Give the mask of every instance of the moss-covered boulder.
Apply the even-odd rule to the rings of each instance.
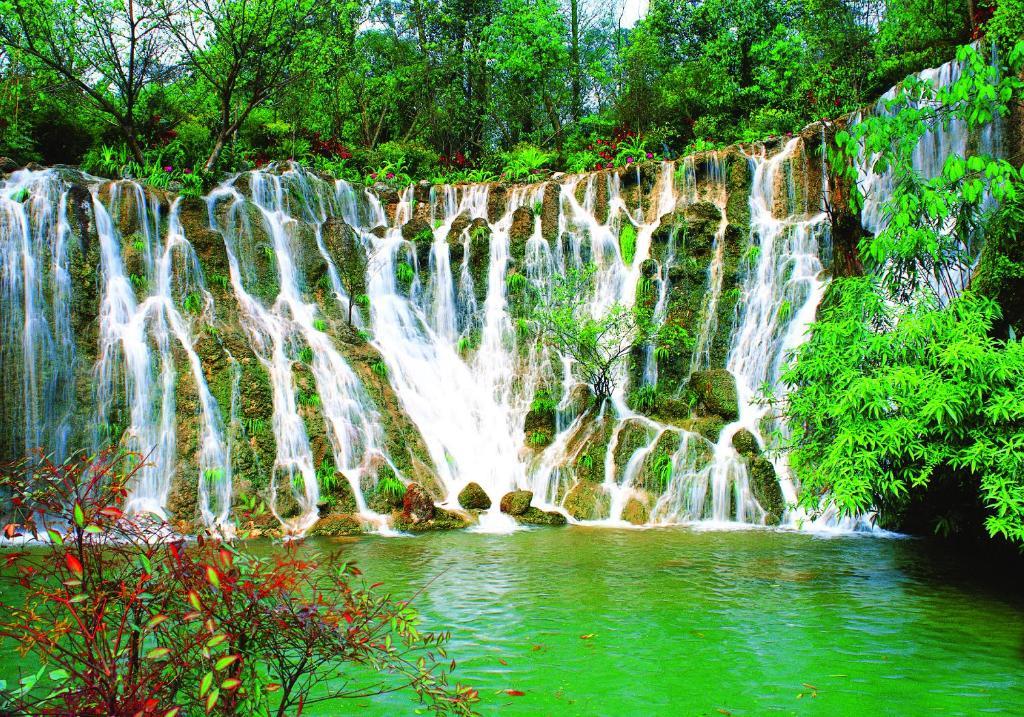
[[[715,415],[708,416],[699,416],[682,422],[681,426],[687,430],[699,434],[712,443],[717,443],[720,434],[725,425],[725,421],[722,417]]]
[[[334,537],[363,534],[363,530],[361,525],[357,519],[350,515],[344,514],[337,514],[335,515],[329,515],[320,519],[309,531],[307,535],[314,536]]]
[[[428,492],[420,484],[410,483],[407,488],[403,501],[402,516],[413,524],[430,520],[434,517],[436,510],[434,503]]]
[[[769,525],[776,525],[780,523],[785,509],[785,503],[774,467],[767,458],[760,456],[753,460],[750,469],[750,485],[755,498],[766,513],[765,522]]]
[[[484,490],[478,483],[471,482],[458,494],[458,502],[465,510],[487,510],[491,507],[492,501]]]
[[[393,523],[393,528],[405,532],[424,532],[465,529],[470,523],[469,518],[457,512],[436,507],[431,518],[427,520],[413,521],[404,513],[398,514]]]
[[[608,518],[610,514],[610,497],[603,486],[587,481],[579,481],[569,492],[565,499],[563,507],[575,520],[603,520]]]
[[[757,458],[760,454],[761,450],[756,438],[751,432],[746,429],[741,429],[732,437],[732,446],[741,456],[750,460]]]
[[[526,438],[527,445],[534,450],[540,450],[551,444],[557,431],[555,412],[545,407],[531,409],[526,415],[524,423],[524,434]]]
[[[622,518],[625,521],[635,525],[642,525],[648,523],[650,516],[649,509],[646,504],[635,497],[631,497],[627,502],[623,509]]]
[[[717,416],[727,421],[737,420],[739,414],[738,397],[735,378],[727,369],[712,369],[710,370],[694,372],[691,376],[689,386],[697,398],[697,414],[703,416]]]
[[[501,498],[500,505],[501,512],[514,516],[519,516],[526,512],[530,507],[533,496],[532,491],[519,490],[507,493]]]
[[[561,526],[567,524],[567,520],[564,515],[556,511],[544,511],[535,507],[529,507],[526,511],[514,517],[520,524],[551,526]]]

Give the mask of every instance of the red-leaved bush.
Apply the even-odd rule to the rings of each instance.
[[[136,456],[111,450],[57,465],[40,456],[0,469],[0,494],[13,511],[3,533],[11,540],[29,536],[43,541],[42,547],[4,547],[0,576],[7,583],[0,592],[0,640],[38,664],[13,684],[0,684],[0,714],[145,716],[228,715],[300,715],[311,703],[407,690],[434,714],[472,715],[478,692],[447,680],[455,665],[444,652],[448,634],[419,633],[416,614],[408,604],[354,583],[361,573],[352,565],[292,541],[264,556],[252,552],[244,541],[229,543],[207,538],[188,540],[175,536],[162,523],[121,513],[126,487],[141,463]]]

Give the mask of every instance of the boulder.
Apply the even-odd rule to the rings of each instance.
[[[785,503],[773,464],[766,457],[760,456],[753,460],[750,469],[750,479],[751,489],[760,506],[766,511],[765,521],[767,525],[778,525],[781,521],[785,508]]]
[[[600,520],[608,518],[610,513],[610,497],[602,485],[580,480],[566,496],[563,507],[575,520]]]
[[[567,518],[562,514],[556,511],[544,511],[535,507],[529,507],[526,511],[514,517],[519,523],[531,525],[556,526],[567,525]]]
[[[732,421],[738,419],[738,397],[735,379],[729,371],[724,369],[712,369],[703,371],[694,372],[691,376],[689,386],[697,398],[697,413],[702,416],[717,416],[727,421]]]
[[[629,499],[623,509],[622,519],[635,525],[645,525],[649,520],[649,509],[643,502],[634,497]]]
[[[480,485],[474,482],[469,482],[458,495],[458,502],[465,510],[488,510],[492,503],[490,498]]]
[[[321,518],[310,530],[308,535],[313,536],[323,536],[332,537],[363,534],[363,530],[358,520],[350,515],[339,514],[337,515],[331,515]]]
[[[514,516],[519,516],[526,512],[530,507],[533,495],[532,491],[519,490],[507,493],[501,498],[500,505],[501,512]]]
[[[430,520],[434,518],[436,510],[433,500],[424,488],[418,484],[410,483],[407,488],[403,501],[403,517],[414,524]]]
[[[761,454],[761,450],[756,438],[751,432],[745,429],[741,429],[732,437],[732,447],[743,457],[752,460],[756,458]]]
[[[468,518],[460,513],[439,508],[435,508],[432,517],[427,520],[413,521],[403,513],[396,517],[393,527],[398,530],[405,532],[424,532],[462,529],[468,526],[470,522]]]

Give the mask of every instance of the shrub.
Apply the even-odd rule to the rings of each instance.
[[[299,714],[305,704],[409,689],[434,713],[470,715],[477,696],[472,688],[450,685],[444,634],[420,633],[411,606],[357,584],[359,570],[333,555],[311,556],[298,540],[285,544],[274,558],[250,553],[245,545],[200,537],[195,542],[154,540],[167,526],[125,515],[121,510],[129,483],[143,464],[136,455],[108,451],[55,466],[41,456],[2,468],[0,484],[21,514],[4,528],[8,537],[28,535],[48,538],[41,550],[7,552],[4,579],[18,587],[0,596],[0,637],[18,641],[23,651],[43,663],[43,668],[0,694],[4,713],[99,715]]]
[[[502,177],[508,182],[534,182],[542,178],[542,170],[557,156],[553,153],[546,152],[538,147],[525,143],[520,143],[513,150],[502,155],[504,166],[502,170]]]

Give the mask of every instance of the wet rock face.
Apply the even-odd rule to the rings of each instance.
[[[753,461],[750,468],[751,489],[758,502],[766,512],[765,521],[767,525],[778,525],[781,521],[785,508],[785,503],[774,467],[767,458],[760,456]]]
[[[576,520],[602,520],[608,518],[610,514],[610,497],[603,486],[581,480],[573,488],[566,497],[563,508]]]
[[[500,505],[501,512],[514,516],[520,516],[528,510],[534,494],[530,491],[513,491],[505,494],[501,499]]]
[[[760,455],[761,451],[756,438],[751,432],[746,429],[741,429],[732,437],[732,447],[743,457],[752,460]]]
[[[649,520],[649,510],[647,505],[634,497],[629,499],[623,509],[622,519],[634,525],[645,525]]]
[[[459,493],[458,498],[459,503],[465,510],[487,510],[491,507],[492,501],[480,485],[472,481]]]
[[[424,488],[416,483],[412,483],[407,488],[403,501],[403,508],[402,517],[415,524],[433,519],[437,510],[430,496]]]
[[[735,379],[730,372],[724,369],[712,369],[710,370],[694,372],[690,380],[690,388],[697,397],[697,413],[702,416],[717,416],[727,421],[732,421],[738,419],[738,397]]]

